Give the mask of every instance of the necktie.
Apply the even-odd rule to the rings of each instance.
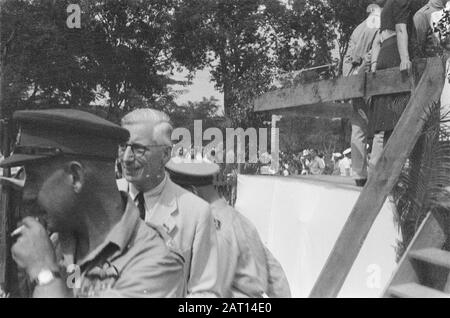
[[[138,192],[140,193],[136,196],[135,201],[137,201],[137,205],[140,213],[140,218],[144,220],[145,220],[145,202],[143,192]]]

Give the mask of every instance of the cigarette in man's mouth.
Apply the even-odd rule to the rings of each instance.
[[[13,237],[18,235],[22,232],[21,231],[26,227],[23,225],[21,226],[16,229],[11,233],[11,237]]]

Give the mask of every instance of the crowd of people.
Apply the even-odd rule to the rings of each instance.
[[[286,176],[295,175],[336,175],[340,176],[351,177],[352,175],[351,148],[347,148],[341,153],[331,153],[326,161],[326,155],[323,153],[315,149],[306,149],[296,154],[289,152],[280,152],[280,161],[279,170],[271,169],[271,164],[262,165],[258,172],[261,174],[278,175]]]

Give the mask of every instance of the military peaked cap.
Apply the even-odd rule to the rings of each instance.
[[[61,156],[70,156],[109,161],[114,161],[117,156],[117,148],[119,143],[126,142],[129,138],[129,132],[115,124],[90,113],[72,109],[49,109],[47,110],[32,110],[16,111],[13,115],[13,119],[18,125],[19,129],[12,155],[0,162],[0,167],[20,166],[32,161]]]

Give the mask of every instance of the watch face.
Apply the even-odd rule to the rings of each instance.
[[[54,277],[53,273],[49,270],[44,270],[40,272],[38,276],[38,284],[41,285],[47,284],[51,282],[54,278]]]

